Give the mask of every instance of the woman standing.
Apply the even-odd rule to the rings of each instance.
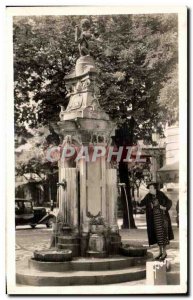
[[[157,190],[157,184],[154,182],[150,183],[147,187],[149,189],[149,193],[145,196],[146,197],[137,204],[141,207],[145,205],[146,209],[147,231],[148,235],[149,245],[158,244],[159,248],[159,255],[154,259],[164,260],[167,256],[166,249],[166,245],[168,245],[170,240],[174,239],[171,223],[170,217],[168,212],[172,205],[172,201],[168,199],[168,197],[162,192]]]

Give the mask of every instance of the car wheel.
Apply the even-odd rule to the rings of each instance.
[[[51,217],[53,218],[50,218],[46,224],[47,228],[52,228],[53,226],[53,224],[55,220],[55,218]]]
[[[36,225],[30,225],[32,229],[35,229]]]

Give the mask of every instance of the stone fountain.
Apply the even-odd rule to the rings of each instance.
[[[66,188],[60,187],[59,192],[59,215],[65,225],[66,229],[58,231],[57,242],[58,249],[71,249],[73,256],[88,256],[88,254],[94,256],[106,256],[110,254],[117,254],[121,243],[121,239],[118,232],[117,221],[117,176],[116,169],[111,168],[105,157],[100,157],[95,161],[88,161],[84,158],[74,161],[64,161],[62,157],[59,163],[59,182],[66,181]],[[111,137],[114,133],[115,125],[101,108],[96,96],[97,86],[96,82],[97,72],[94,60],[90,54],[88,45],[88,41],[91,36],[88,20],[83,20],[81,26],[82,30],[78,36],[78,28],[76,28],[76,38],[79,44],[80,57],[77,59],[75,69],[71,74],[65,77],[66,86],[68,91],[68,96],[69,102],[66,109],[61,105],[60,121],[54,126],[55,130],[59,135],[64,147],[73,145],[78,148],[99,146],[108,147],[111,143]],[[93,229],[94,224],[92,224],[94,216],[97,226]],[[94,236],[97,249],[94,251]],[[101,254],[99,250],[99,244],[101,244]],[[100,225],[99,217],[102,221]]]
[[[40,274],[38,281],[37,276],[27,275],[21,272],[17,274],[17,283],[40,285],[101,284],[133,280],[145,276],[145,268],[139,269],[139,264],[144,265],[147,257],[135,258],[120,256],[121,239],[117,223],[117,172],[105,158],[101,156],[95,161],[91,161],[82,157],[78,160],[64,160],[62,156],[58,164],[59,170],[59,182],[58,187],[59,209],[50,250],[34,251],[34,257],[29,262],[30,271],[47,272],[46,274]],[[63,148],[72,146],[78,149],[97,146],[109,147],[111,143],[111,138],[114,134],[115,125],[101,108],[97,99],[97,86],[96,82],[97,72],[94,61],[89,50],[89,41],[92,37],[88,20],[83,20],[81,24],[81,30],[76,26],[76,35],[80,56],[77,60],[75,68],[65,79],[69,101],[66,110],[61,104],[60,121],[53,127],[60,137]],[[77,271],[92,272],[77,275]],[[74,270],[74,275],[67,272]],[[99,273],[93,275],[94,271]]]

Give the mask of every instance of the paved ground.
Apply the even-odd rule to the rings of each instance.
[[[35,229],[33,229],[29,226],[18,226],[16,232],[16,260],[19,261],[24,259],[29,258],[33,255],[33,251],[36,250],[48,249],[52,232],[52,229],[47,229],[44,225],[40,225]],[[121,233],[123,243],[144,245],[148,246],[147,233],[146,234],[145,220],[144,215],[137,215],[136,220],[137,229],[125,230],[127,229],[120,229],[120,235]],[[179,238],[178,229],[174,223],[173,229],[174,231],[175,239],[169,247],[168,252],[168,258],[172,263],[179,264],[179,248],[178,250],[179,242],[178,244]],[[134,285],[145,284],[145,280],[138,281],[125,283],[121,283],[120,285]],[[157,247],[150,247],[149,250],[152,251],[155,256],[157,255],[158,249]],[[121,220],[117,223],[121,226]]]
[[[37,250],[42,249],[48,249],[52,231],[52,229],[47,229],[45,225],[38,225],[35,230],[28,226],[17,226],[16,233],[16,256],[18,261],[21,255],[27,256],[25,255],[30,256],[36,248]],[[148,246],[148,243],[146,227],[145,215],[135,215],[135,223],[138,229],[121,229],[122,221],[121,219],[118,220],[118,224],[120,229],[120,235],[121,233],[123,243],[131,243],[140,244]],[[179,235],[178,230],[174,222],[173,227],[176,245],[179,240]],[[174,242],[171,243],[174,244]]]
[[[46,229],[43,225],[39,225],[36,229],[32,229],[27,227],[27,225],[25,229],[20,227],[16,231],[16,259],[17,261],[26,257],[30,257],[33,253],[34,250],[48,249],[50,243],[50,239],[52,231],[51,229]],[[145,229],[135,229],[129,230],[123,229],[125,230],[120,230],[120,235],[121,233],[123,243],[134,244],[138,244],[148,246],[147,234]],[[178,232],[177,228],[174,228],[175,240],[171,242],[171,250],[169,245],[168,248],[168,254],[172,257],[174,252],[176,259],[179,251],[178,248]],[[157,247],[153,246],[148,249],[156,253]]]

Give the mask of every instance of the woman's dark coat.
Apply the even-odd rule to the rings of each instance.
[[[153,211],[151,207],[152,194],[148,193],[145,197],[139,204],[139,206],[146,206],[146,213],[147,227],[147,231],[148,235],[149,245],[157,244],[157,242],[156,235],[154,230],[153,215]],[[163,192],[159,191],[157,191],[156,195],[156,199],[158,199],[160,205],[166,207],[165,216],[168,222],[168,236],[169,240],[170,240],[174,239],[173,230],[172,231],[171,220],[168,211],[171,207],[172,206],[172,202]]]

